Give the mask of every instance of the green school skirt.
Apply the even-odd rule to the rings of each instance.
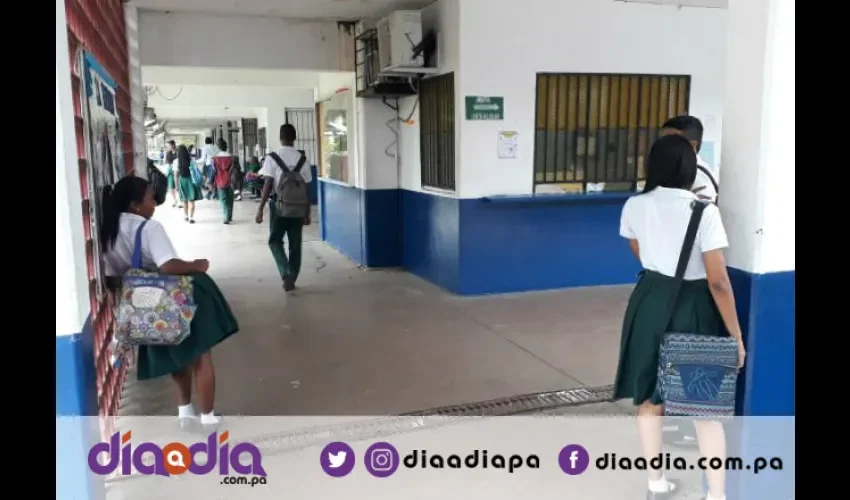
[[[176,187],[175,180],[175,176],[173,172],[169,171],[167,175],[167,187],[169,191],[175,189]]]
[[[201,189],[194,183],[190,177],[181,176],[179,183],[179,196],[181,201],[185,202],[201,200],[203,197]]]
[[[221,291],[211,277],[205,273],[192,274],[194,289],[194,299],[198,307],[191,324],[191,334],[178,346],[139,346],[138,351],[138,380],[145,380],[167,375],[180,370],[213,347],[238,331],[238,323]]]
[[[706,280],[684,281],[680,291],[675,312],[668,329],[664,319],[673,291],[673,278],[651,271],[643,271],[628,303],[623,324],[618,369],[615,381],[614,399],[631,398],[636,406],[648,400],[654,404],[663,403],[656,393],[657,368],[662,337],[667,331],[720,336],[728,335],[722,325],[722,320],[712,297]]]

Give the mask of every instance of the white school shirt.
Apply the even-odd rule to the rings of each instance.
[[[205,144],[202,150],[202,160],[203,158],[202,164],[205,166],[211,166],[213,162],[212,158],[216,155],[214,146],[210,144]]]
[[[257,175],[265,177],[270,177],[274,179],[274,185],[277,186],[283,174],[283,171],[271,156],[267,155],[261,168]],[[291,169],[294,169],[301,157],[301,152],[295,148],[286,146],[279,149],[277,153],[286,165]],[[305,183],[310,183],[312,180],[310,166],[306,160],[300,172]]]
[[[114,247],[104,254],[105,272],[106,276],[121,277],[131,268],[136,234],[139,227],[145,219],[141,216],[125,212],[120,215],[118,235]],[[142,265],[144,269],[155,270],[170,260],[178,258],[175,250],[162,225],[154,220],[149,220],[142,231]]]
[[[640,260],[643,268],[671,277],[675,276],[679,256],[692,211],[691,203],[697,199],[696,194],[686,190],[659,187],[648,193],[633,196],[627,200],[621,215],[620,235],[625,238],[639,241]],[[708,203],[704,210],[688,265],[684,276],[684,280],[697,280],[707,278],[702,253],[728,247],[728,240],[717,205]]]
[[[696,194],[710,198],[706,201],[716,202],[718,194],[713,185],[710,178],[701,170],[698,168],[694,185],[694,190],[704,186],[704,188],[699,190]],[[697,154],[697,164],[703,167],[710,172],[716,182],[719,183],[717,172],[712,168]]]

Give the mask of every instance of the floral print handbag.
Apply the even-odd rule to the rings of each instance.
[[[116,313],[117,325],[115,336],[117,343],[126,347],[139,345],[156,346],[180,345],[190,334],[190,326],[198,306],[194,303],[192,278],[188,276],[169,275],[145,271],[142,267],[141,245],[142,231],[148,221],[144,221],[137,230],[132,258],[131,267],[122,278],[122,288]]]

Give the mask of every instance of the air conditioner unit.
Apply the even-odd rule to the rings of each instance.
[[[413,50],[422,40],[422,34],[421,15],[419,11],[402,10],[394,12],[378,21],[376,26],[377,30],[380,71],[384,73],[412,73],[422,69],[424,65],[424,59],[421,54],[417,57],[413,57]]]

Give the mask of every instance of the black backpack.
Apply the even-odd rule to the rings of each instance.
[[[153,193],[153,197],[157,206],[163,204],[166,200],[168,187],[167,184],[167,178],[157,167],[152,164],[149,164],[147,173],[149,182],[151,185]]]

